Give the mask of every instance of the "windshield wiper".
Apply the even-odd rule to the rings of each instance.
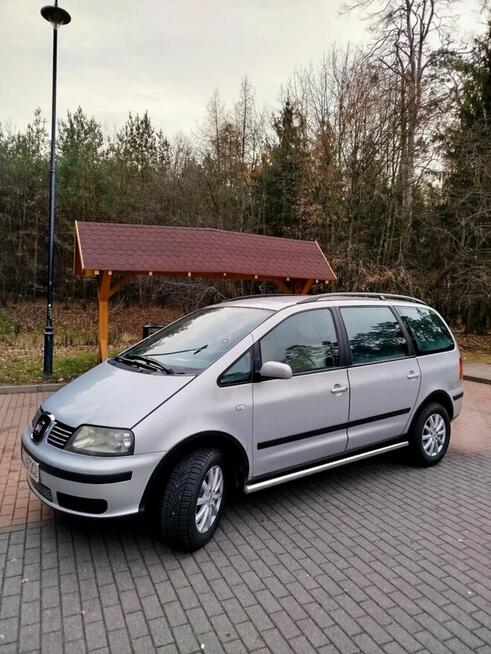
[[[118,355],[114,357],[115,361],[123,363],[126,365],[136,367],[140,369],[141,365],[135,361],[133,361],[129,358],[124,356]]]
[[[147,357],[140,355],[126,355],[126,358],[131,359],[129,360],[139,361],[151,368],[160,370],[168,374],[174,374],[174,370],[170,367],[160,362],[155,360],[151,357]]]
[[[124,355],[115,357],[117,361],[121,361],[130,365],[136,365],[139,367],[147,368],[155,371],[156,370],[164,372],[167,374],[174,374],[174,370],[171,368],[157,361],[152,358],[139,355],[133,355]]]
[[[171,355],[183,353],[188,352],[193,352],[193,354],[197,354],[208,347],[208,344],[207,344],[197,348],[191,348],[178,351],[164,352],[153,352],[152,354],[155,356]]]

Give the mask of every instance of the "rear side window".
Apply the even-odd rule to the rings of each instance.
[[[358,364],[371,363],[400,358],[408,355],[408,345],[399,323],[392,312],[388,307],[381,306],[379,307],[351,307],[341,308],[341,314],[347,331],[352,357],[352,364]]]
[[[302,312],[286,319],[265,336],[260,342],[262,363],[269,361],[279,361],[290,365],[294,373],[309,372],[339,366],[339,352],[338,341],[331,313],[328,309],[321,309]]]
[[[449,331],[439,316],[431,309],[424,307],[412,307],[400,306],[396,309],[410,332],[419,353],[423,354],[439,352],[451,350],[454,348],[454,341]]]

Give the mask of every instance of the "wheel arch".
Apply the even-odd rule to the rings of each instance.
[[[454,408],[452,400],[449,394],[443,390],[435,390],[428,395],[425,399],[421,401],[412,418],[408,432],[411,432],[416,421],[423,408],[431,402],[438,402],[446,409],[450,421],[452,421],[454,414]]]
[[[228,433],[220,431],[203,431],[190,436],[176,445],[164,455],[154,470],[148,482],[140,502],[140,512],[144,511],[152,502],[156,495],[155,491],[158,485],[162,485],[176,461],[189,452],[200,447],[217,447],[223,451],[227,461],[233,463],[231,470],[232,474],[231,478],[233,490],[240,492],[248,478],[249,472],[249,459],[245,449],[238,439]]]

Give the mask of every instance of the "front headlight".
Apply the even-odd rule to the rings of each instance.
[[[65,448],[67,450],[75,452],[88,454],[112,456],[132,454],[134,449],[134,436],[131,430],[84,425],[79,428],[70,439]]]

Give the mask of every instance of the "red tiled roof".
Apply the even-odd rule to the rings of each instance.
[[[157,273],[174,275],[191,273],[200,276],[213,276],[226,274],[235,275],[256,275],[260,278],[286,278],[334,280],[335,275],[317,243],[313,241],[291,239],[205,228],[86,222],[76,222],[77,247],[75,265],[75,272],[79,273],[97,271]]]

